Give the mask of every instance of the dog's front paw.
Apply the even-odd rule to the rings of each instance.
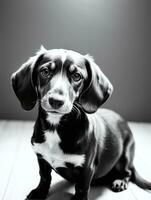
[[[112,187],[113,191],[118,192],[120,192],[126,190],[128,186],[128,183],[124,180],[123,180],[118,179],[116,180],[112,183]]]
[[[48,191],[43,191],[45,190],[39,189],[38,188],[33,190],[28,194],[28,195],[26,199],[27,200],[42,200],[46,199],[47,195],[48,195]]]

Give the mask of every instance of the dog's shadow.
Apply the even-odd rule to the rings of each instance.
[[[74,194],[75,193],[74,184],[72,184],[66,181],[67,180],[63,180],[53,185],[52,186],[49,192],[49,194],[47,200],[57,200],[59,199],[64,200],[70,200],[71,198]],[[105,193],[106,189],[104,186],[93,186],[92,188],[91,186],[89,197],[90,200],[95,200],[99,197],[100,197]]]

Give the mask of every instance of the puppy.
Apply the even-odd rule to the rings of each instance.
[[[71,200],[88,200],[88,196],[91,184],[95,184],[103,182],[107,180],[111,185],[113,190],[117,192],[127,189],[129,181],[133,182],[144,189],[151,190],[151,184],[139,176],[134,167],[133,163],[135,146],[133,137],[131,131],[126,122],[120,115],[110,110],[99,108],[109,98],[112,93],[113,89],[112,85],[108,79],[90,56],[86,55],[85,56],[70,50],[58,49],[46,50],[43,46],[38,53],[21,66],[12,76],[12,84],[14,91],[20,102],[24,110],[31,110],[38,101],[38,116],[34,128],[33,135],[31,141],[33,149],[37,156],[39,166],[40,180],[39,184],[36,189],[32,190],[26,199],[44,199],[47,197],[51,181],[51,171],[54,170],[64,178],[71,182],[75,182],[75,194]]]

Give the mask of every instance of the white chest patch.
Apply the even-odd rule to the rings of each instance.
[[[34,143],[33,148],[35,153],[37,153],[41,154],[46,161],[55,169],[58,167],[66,167],[65,163],[67,162],[73,164],[74,164],[75,167],[84,165],[85,159],[85,155],[69,154],[65,154],[62,150],[59,145],[60,141],[60,139],[56,131],[54,132],[46,131],[45,133],[45,137],[46,141],[43,143]]]

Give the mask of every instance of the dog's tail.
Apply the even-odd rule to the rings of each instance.
[[[142,178],[138,173],[135,168],[133,168],[132,177],[131,176],[131,181],[141,188],[145,190],[147,190],[151,192],[151,182],[148,181]]]

